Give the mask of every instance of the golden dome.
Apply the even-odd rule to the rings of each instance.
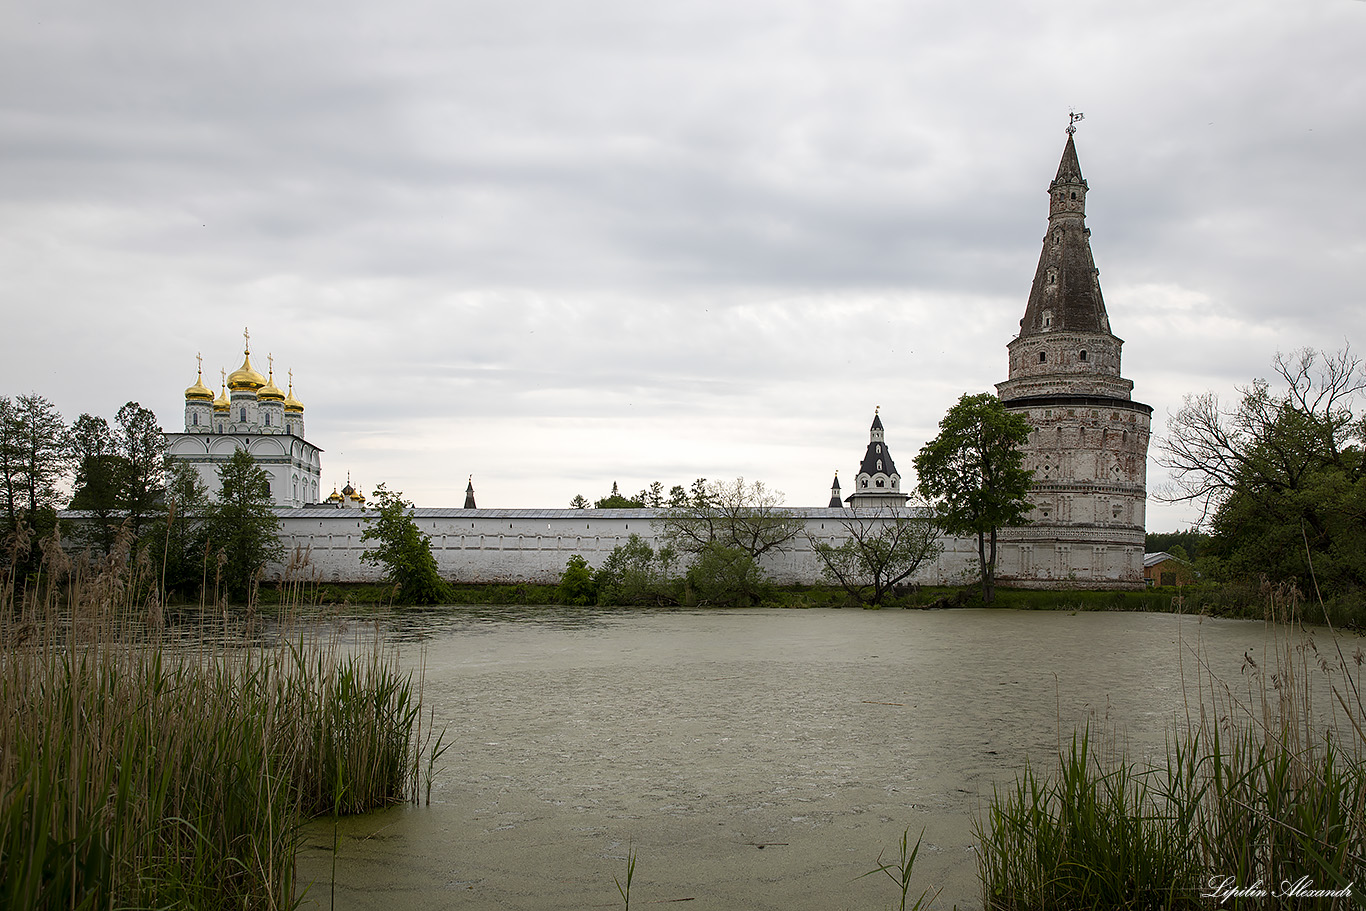
[[[213,407],[215,412],[228,412],[230,409],[230,401],[227,394],[226,387],[226,381],[224,378],[220,394],[213,402]]]
[[[335,486],[333,492],[327,497],[325,502],[332,503],[339,503],[342,499]]]
[[[245,352],[244,365],[229,375],[227,381],[229,389],[233,391],[242,390],[256,392],[266,385],[267,379],[254,369],[249,362],[249,349]]]
[[[304,409],[303,403],[294,397],[292,389],[292,369],[290,373],[289,387],[287,395],[285,399],[284,407],[286,411],[302,413]]]
[[[283,401],[285,397],[284,392],[275,385],[273,381],[273,368],[272,368],[264,386],[258,390],[258,398],[263,400],[272,401]]]
[[[185,397],[187,401],[201,401],[208,402],[212,401],[214,397],[212,391],[205,386],[202,381],[202,360],[201,362],[196,383],[185,390]]]

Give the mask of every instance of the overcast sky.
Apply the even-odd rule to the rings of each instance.
[[[0,0],[0,394],[43,393],[70,419],[137,399],[177,431],[200,351],[210,387],[242,363],[242,328],[250,326],[254,366],[293,369],[311,440],[323,448],[323,485],[387,483],[423,506],[459,506],[471,474],[481,507],[564,507],[573,496],[744,475],[785,492],[789,505],[824,505],[833,472],[854,476],[877,405],[902,474],[955,399],[1003,380],[1047,224],[1047,188],[1062,152],[1069,108],[1086,113],[1076,135],[1101,286],[1136,399],[1155,407],[1155,435],[1188,392],[1233,395],[1284,350],[1366,345],[1362,282],[1366,260],[1366,4],[1357,0],[1147,0],[1143,3],[871,0],[428,0],[193,3]],[[1149,500],[1149,531],[1184,527],[1194,513]],[[1165,477],[1150,458],[1150,492]]]

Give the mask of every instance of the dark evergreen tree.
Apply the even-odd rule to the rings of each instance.
[[[165,466],[167,445],[165,435],[154,413],[135,402],[130,401],[120,408],[116,416],[116,429],[114,439],[118,454],[124,460],[126,472],[120,493],[119,502],[135,540],[141,537],[146,521],[160,510],[165,491]]]
[[[640,508],[645,505],[642,500],[627,498],[620,493],[618,484],[614,481],[609,495],[598,500],[594,504],[594,508],[605,509]]]
[[[146,538],[146,545],[159,571],[159,583],[167,597],[195,598],[201,587],[211,583],[211,577],[216,568],[216,559],[211,559],[207,540],[208,522],[212,511],[208,494],[195,468],[188,463],[178,462],[168,467],[162,512],[150,523]]]
[[[41,556],[36,541],[54,532],[61,485],[69,473],[71,459],[66,426],[55,406],[43,396],[31,394],[11,399],[0,397],[0,505],[4,512],[0,517],[0,561],[14,561],[14,569],[24,576],[36,571]]]
[[[122,519],[119,500],[126,472],[125,461],[115,452],[114,440],[107,421],[103,417],[83,414],[73,424],[68,437],[75,469],[74,494],[67,508],[88,513],[87,518],[73,526],[73,538],[97,553],[106,556],[110,553]]]

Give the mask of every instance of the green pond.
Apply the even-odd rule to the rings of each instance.
[[[585,909],[622,907],[614,878],[625,879],[628,851],[637,855],[632,906],[829,911],[893,907],[895,889],[884,875],[861,877],[883,857],[893,857],[903,831],[924,835],[913,891],[942,889],[935,907],[980,908],[972,822],[998,786],[1009,785],[1027,761],[1048,770],[1058,749],[1081,725],[1116,733],[1134,758],[1162,753],[1167,733],[1214,677],[1243,692],[1252,682],[1245,655],[1265,666],[1266,630],[1260,623],[1161,614],[896,610],[588,611],[549,607],[426,611],[380,620],[387,638],[422,677],[426,702],[452,745],[439,762],[429,806],[406,806],[339,821],[310,823],[300,864],[308,909]]]

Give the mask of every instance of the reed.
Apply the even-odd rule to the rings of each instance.
[[[877,866],[860,877],[873,876],[880,873],[885,874],[900,892],[899,911],[907,911],[907,905],[914,867],[923,839],[923,829],[914,846],[909,845],[909,829],[905,829],[900,840],[898,860],[894,863],[884,862],[881,853],[877,860]],[[921,911],[931,906],[939,891],[924,890],[910,907],[910,911]]]
[[[301,822],[310,815],[356,812],[418,796],[420,761],[413,729],[421,707],[419,691],[377,639],[358,643],[339,636],[301,636],[284,643],[248,647],[215,634],[207,622],[188,638],[164,625],[159,599],[147,595],[145,568],[127,563],[125,550],[88,569],[53,548],[44,561],[46,584],[17,585],[12,575],[0,581],[0,807],[0,907],[43,909],[166,907],[275,909],[296,907],[295,861]]]
[[[998,791],[976,825],[984,906],[989,909],[1154,908],[1303,908],[1309,900],[1294,884],[1344,894],[1314,899],[1313,908],[1366,906],[1366,739],[1360,683],[1361,650],[1345,656],[1335,638],[1333,651],[1324,654],[1298,623],[1298,595],[1287,589],[1269,592],[1268,621],[1275,624],[1275,645],[1259,660],[1249,652],[1243,668],[1246,684],[1237,688],[1219,679],[1200,660],[1185,721],[1172,729],[1163,763],[1131,762],[1113,740],[1086,729],[1075,735],[1053,775],[1041,777],[1028,767],[1005,792]],[[1314,704],[1315,691],[1331,696],[1327,712]]]

